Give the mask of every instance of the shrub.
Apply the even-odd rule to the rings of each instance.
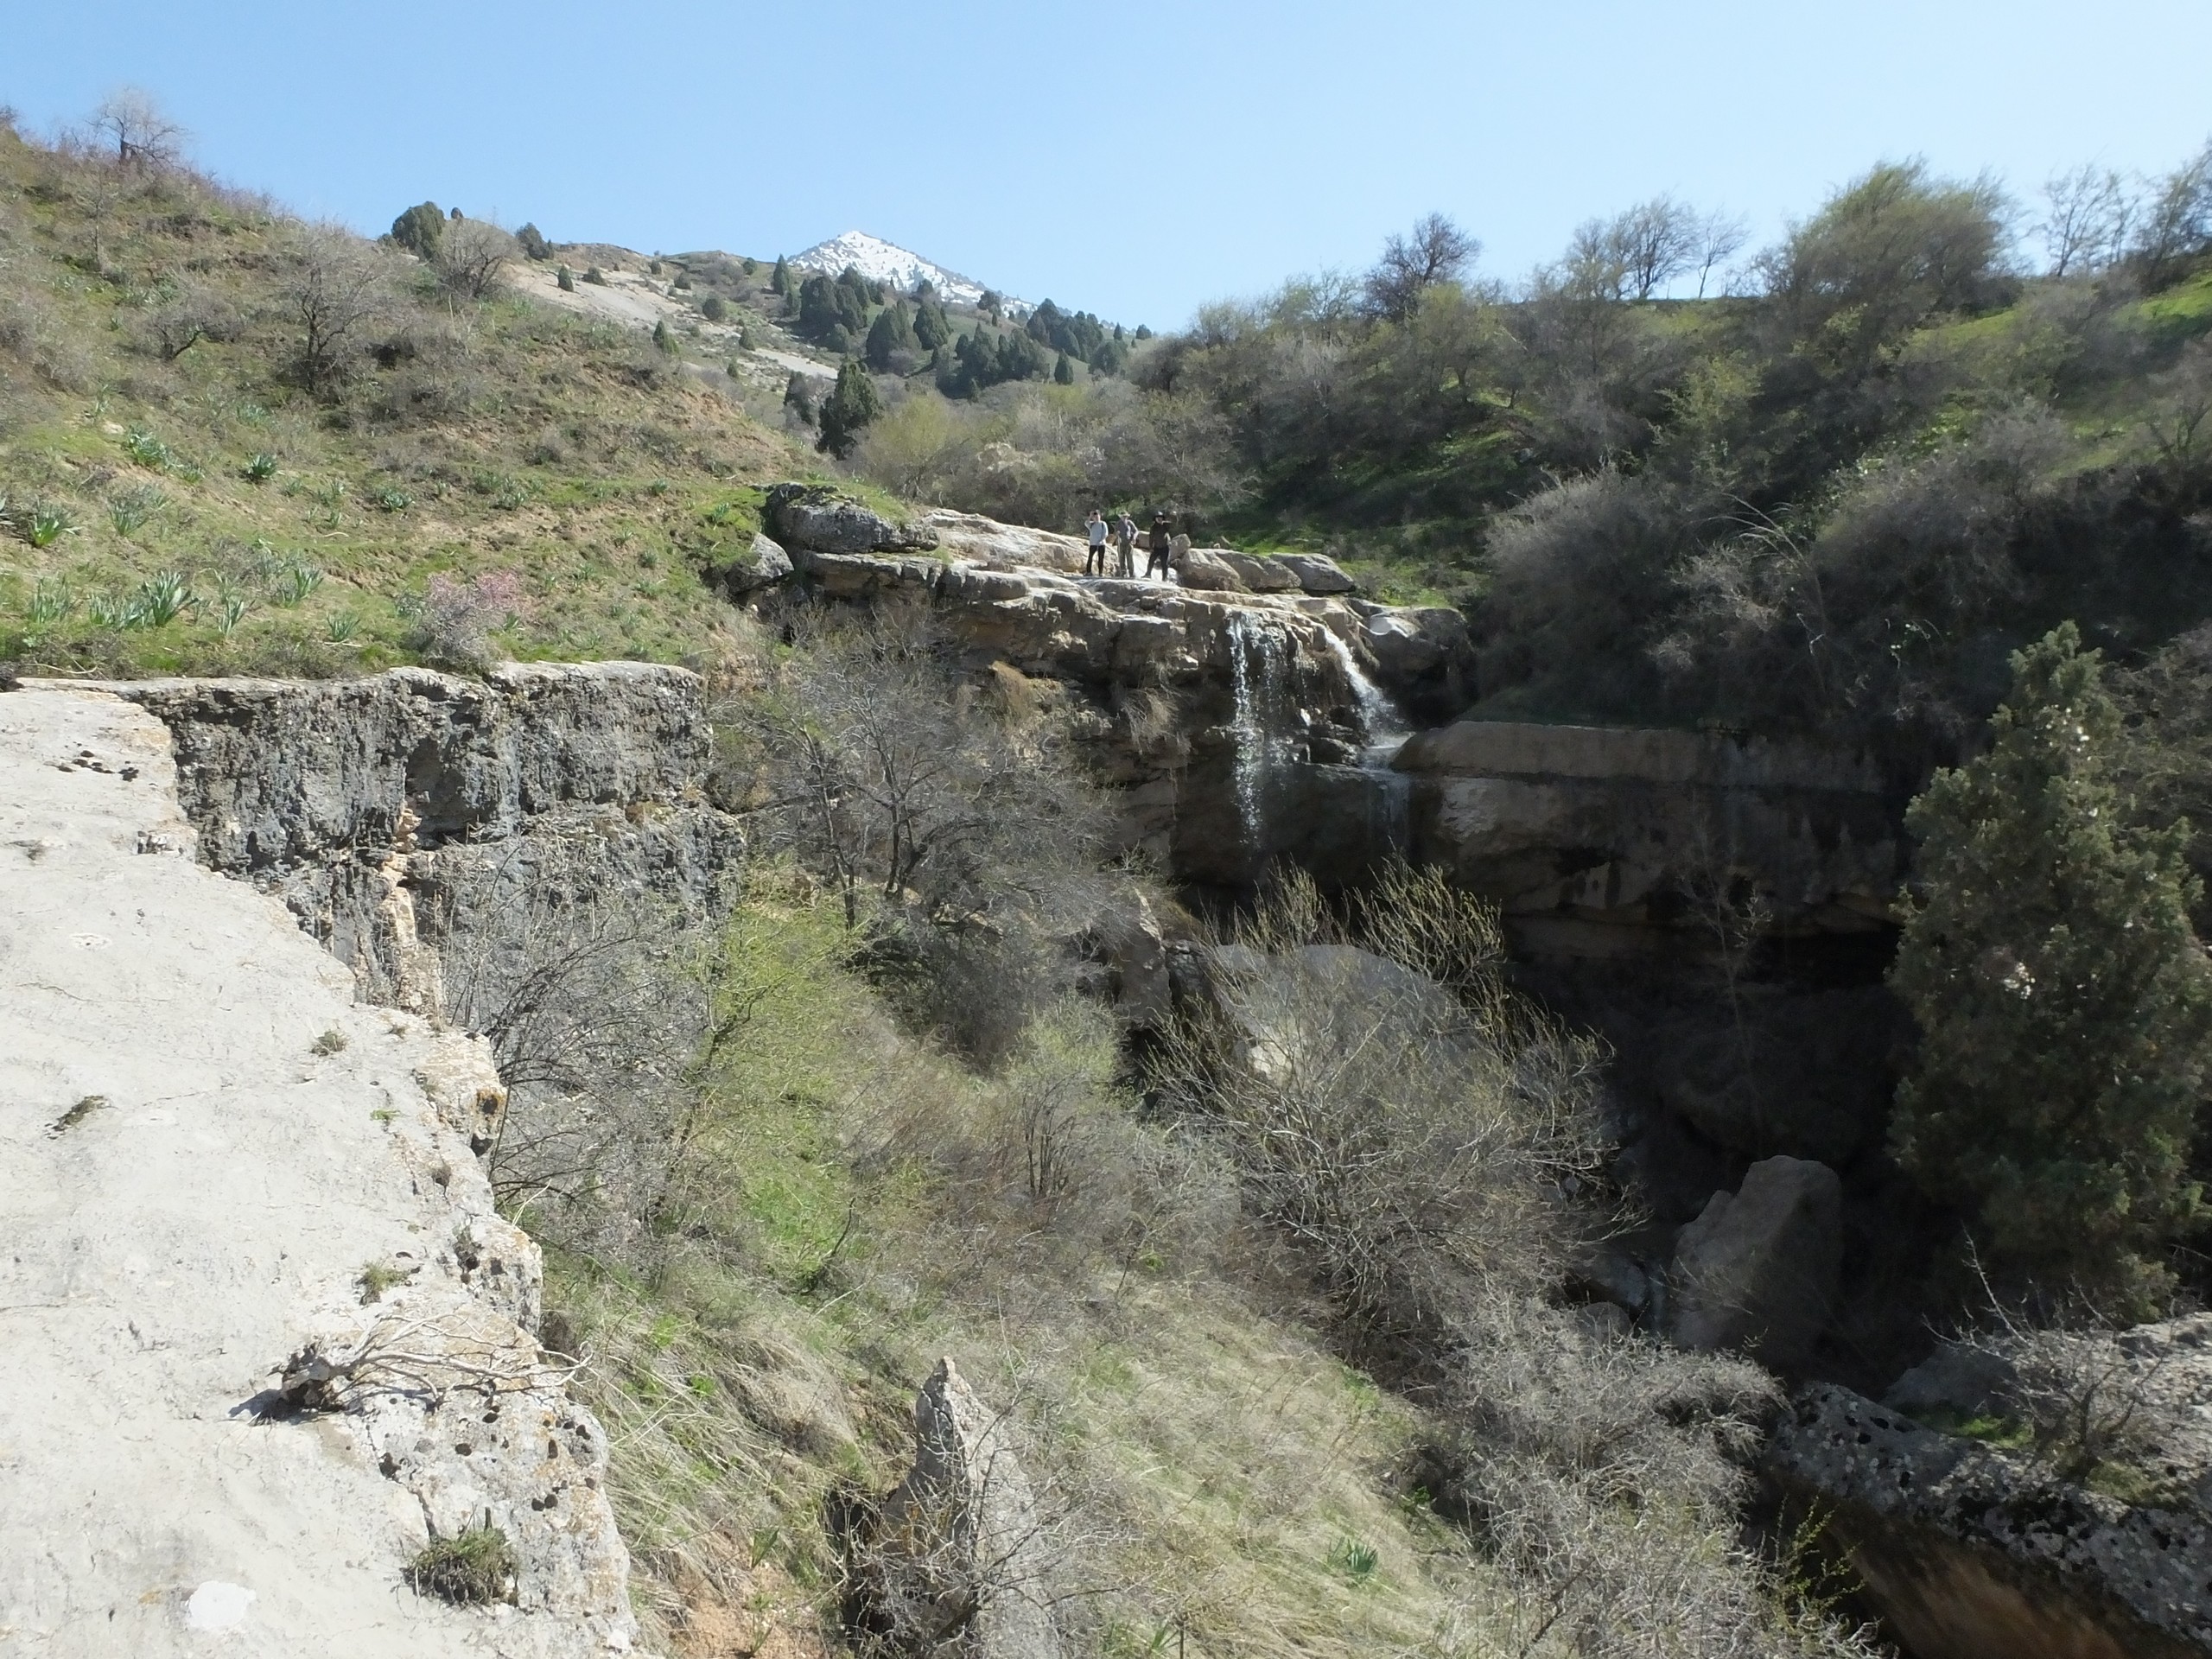
[[[569,267],[563,264],[556,271],[556,285],[559,289],[565,292],[574,292],[575,288],[575,279]]]
[[[607,286],[607,279],[601,268],[594,264],[588,267],[581,280],[595,285]]]
[[[1253,1209],[1287,1237],[1338,1309],[1355,1344],[1396,1363],[1433,1364],[1448,1347],[1458,1313],[1488,1295],[1524,1295],[1542,1288],[1557,1270],[1580,1222],[1556,1198],[1562,1182],[1592,1174],[1605,1147],[1595,1118],[1598,1049],[1554,1024],[1510,989],[1495,913],[1433,872],[1395,868],[1346,912],[1333,912],[1306,875],[1292,872],[1235,935],[1236,957],[1217,954],[1210,995],[1172,1026],[1152,1070],[1160,1096],[1215,1137],[1243,1178]]]
[[[504,1532],[487,1523],[465,1531],[452,1539],[435,1540],[414,1557],[404,1572],[408,1583],[418,1594],[433,1595],[459,1605],[486,1605],[511,1599],[519,1565]]]
[[[680,350],[677,343],[664,318],[655,321],[652,334],[652,343],[656,348],[664,353],[673,355]]]
[[[515,234],[515,238],[525,257],[534,262],[542,262],[550,258],[552,252],[552,246],[532,223],[526,222]]]
[[[274,456],[265,452],[257,452],[250,457],[240,469],[240,475],[247,481],[257,484],[267,483],[278,471],[278,462]]]
[[[487,297],[500,288],[505,264],[518,252],[516,238],[493,224],[475,219],[451,221],[437,244],[430,261],[442,289],[456,299],[475,302]]]
[[[520,577],[510,570],[481,574],[465,582],[442,573],[431,576],[417,605],[411,642],[429,662],[479,671],[493,660],[489,637],[493,632],[518,625],[530,609]]]
[[[728,315],[728,306],[720,294],[709,293],[703,299],[701,305],[702,315],[709,321],[720,322]]]
[[[1891,978],[1922,1027],[1919,1062],[1901,1089],[1891,1139],[1897,1158],[1931,1194],[1966,1209],[2000,1264],[2067,1273],[2121,1297],[2140,1298],[2160,1277],[2143,1257],[2199,1211],[2198,1188],[2185,1180],[2200,1092],[2212,1061],[2212,973],[2187,919],[2198,886],[2185,867],[2186,827],[2153,833],[2134,823],[2112,779],[2120,722],[2095,652],[2083,652],[2070,622],[2013,657],[2014,690],[1995,716],[1992,751],[1962,768],[1939,772],[1910,810],[1907,823],[1921,842],[1924,890],[1914,903]]]

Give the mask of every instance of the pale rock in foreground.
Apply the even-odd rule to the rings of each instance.
[[[480,1044],[355,1001],[353,976],[300,931],[280,902],[197,865],[175,791],[169,734],[153,715],[103,694],[29,689],[0,696],[0,1648],[49,1655],[344,1654],[350,1659],[470,1654],[561,1659],[629,1649],[626,1556],[604,1493],[605,1438],[532,1338],[541,1268],[536,1246],[498,1217],[473,1152],[505,1098]],[[511,1604],[473,1611],[416,1596],[402,1574],[428,1538],[490,1516],[520,1559]],[[284,1415],[278,1384],[313,1371],[319,1356],[334,1409]]]

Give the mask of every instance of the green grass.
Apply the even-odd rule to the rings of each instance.
[[[99,169],[0,133],[0,226],[11,253],[0,272],[0,313],[29,321],[0,342],[0,486],[14,533],[0,543],[0,656],[64,673],[237,672],[351,673],[416,659],[409,610],[431,574],[515,570],[532,602],[509,648],[522,658],[639,658],[714,667],[737,651],[736,620],[700,579],[720,551],[750,543],[762,484],[810,470],[816,461],[680,373],[640,371],[639,343],[617,327],[505,297],[452,320],[428,300],[403,325],[433,340],[466,328],[465,355],[361,363],[334,398],[311,398],[291,378],[292,334],[282,316],[283,222],[188,178],[132,181],[93,239]],[[226,297],[252,321],[232,339],[207,340],[166,364],[144,345],[149,315],[183,281]],[[166,572],[180,575],[196,602],[124,625],[126,601]],[[81,601],[59,617],[38,596],[67,589]],[[292,592],[287,569],[319,572],[319,586]]]
[[[435,1596],[461,1605],[485,1605],[508,1599],[518,1563],[504,1533],[489,1524],[469,1529],[451,1539],[435,1540],[414,1557],[404,1572],[407,1581],[420,1595]]]

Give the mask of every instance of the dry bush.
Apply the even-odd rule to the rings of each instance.
[[[1211,997],[1173,1025],[1153,1065],[1153,1084],[1174,1109],[1206,1129],[1239,1173],[1255,1213],[1292,1241],[1338,1308],[1356,1349],[1421,1368],[1440,1357],[1460,1311],[1494,1294],[1529,1294],[1548,1283],[1576,1237],[1604,1217],[1579,1216],[1564,1198],[1594,1172],[1605,1148],[1596,1119],[1597,1048],[1555,1025],[1509,989],[1495,916],[1433,872],[1393,868],[1346,918],[1334,915],[1307,876],[1291,873],[1213,961]]]
[[[494,660],[491,635],[527,618],[531,607],[519,576],[510,570],[482,573],[464,581],[442,572],[429,577],[416,608],[412,642],[430,664],[480,672]]]
[[[298,332],[300,375],[310,392],[321,392],[343,378],[376,321],[387,313],[393,300],[391,258],[337,224],[302,226],[293,238],[282,295],[283,306]]]
[[[463,219],[449,222],[438,239],[430,261],[440,289],[455,301],[477,302],[491,296],[503,286],[505,264],[521,256],[515,238],[497,226],[483,220]]]

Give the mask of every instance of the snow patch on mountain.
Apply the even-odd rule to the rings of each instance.
[[[985,290],[982,285],[903,248],[863,232],[849,231],[791,257],[789,263],[796,268],[836,276],[850,265],[872,282],[880,282],[902,292],[910,292],[919,281],[928,280],[944,301],[969,306],[980,300]],[[1009,297],[1006,301],[1009,310],[1026,310],[1027,307]]]

